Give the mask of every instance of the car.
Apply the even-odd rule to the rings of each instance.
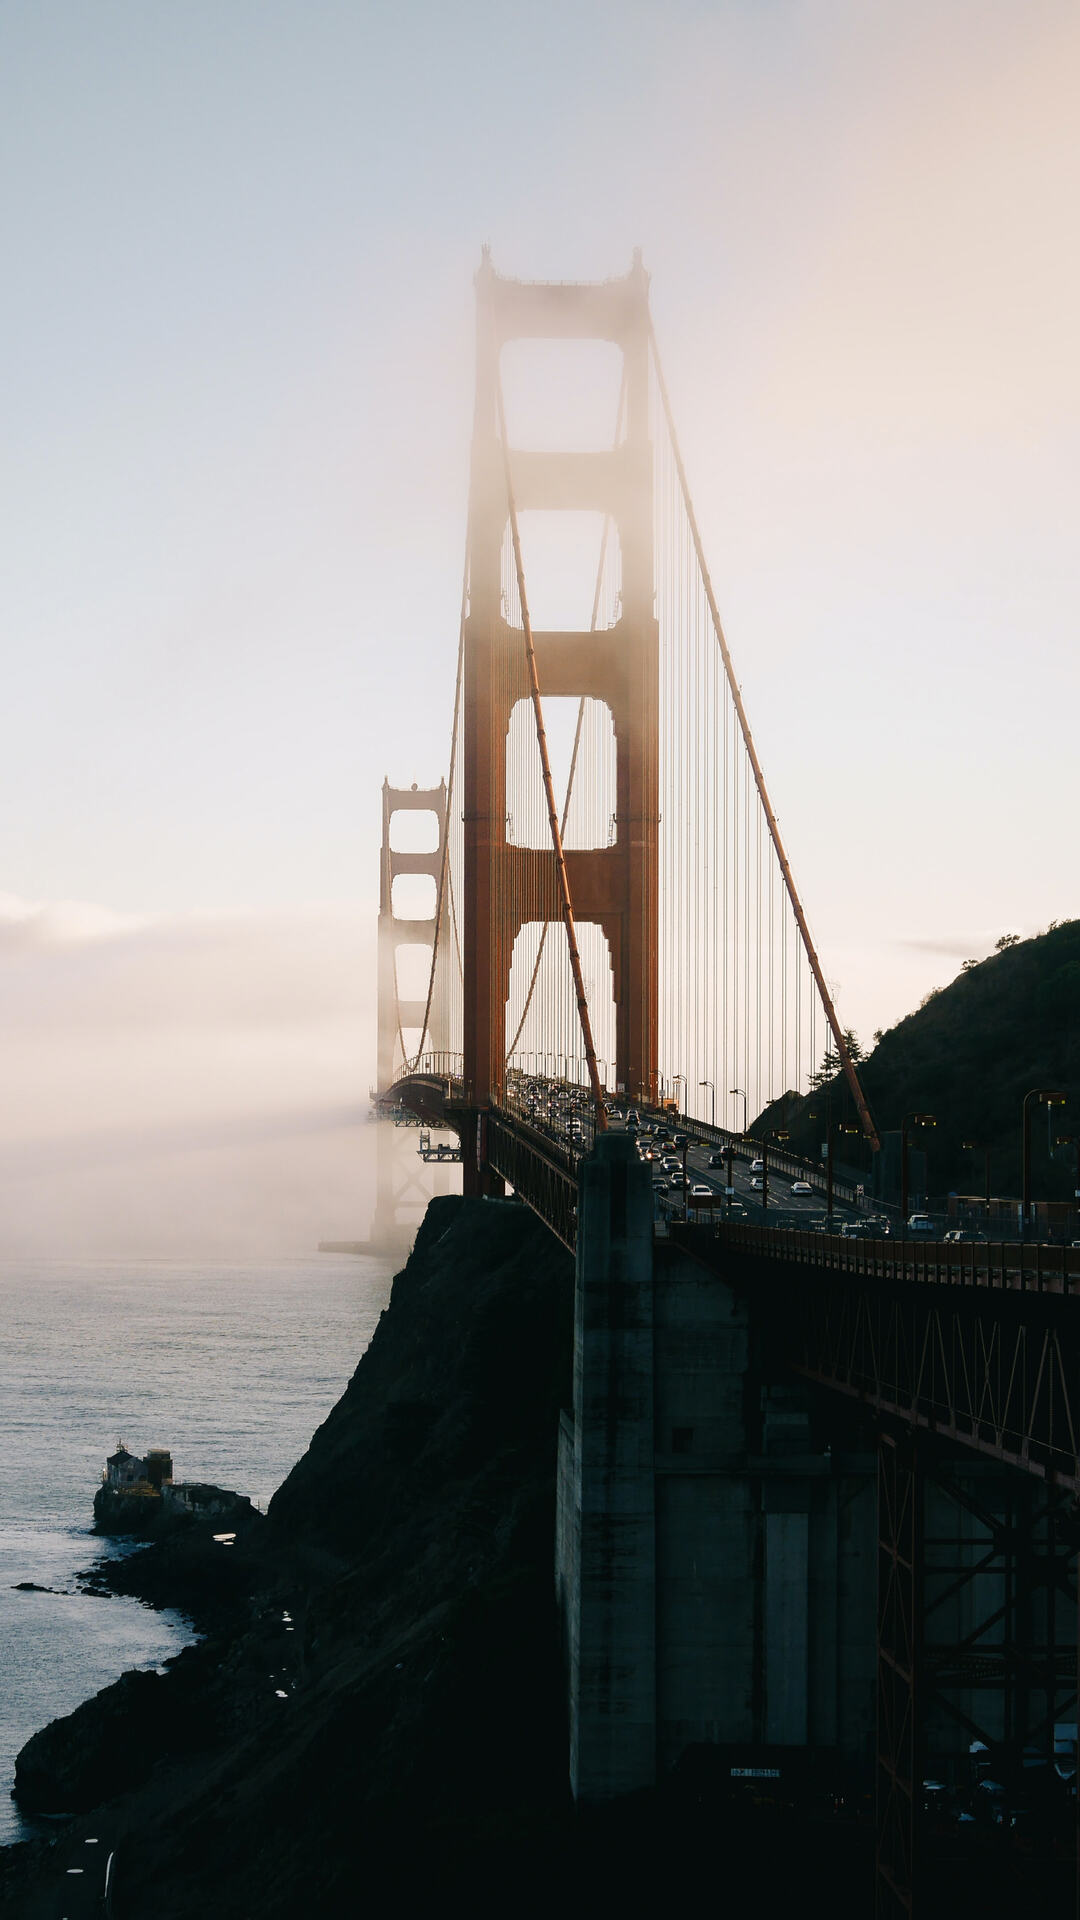
[[[882,1215],[867,1215],[864,1223],[872,1228],[876,1237],[888,1237],[891,1231],[891,1226],[887,1217]]]
[[[790,1191],[794,1195],[812,1195],[813,1189],[811,1185],[808,1181],[797,1179],[791,1185]]]
[[[667,1173],[682,1172],[682,1162],[680,1156],[670,1155],[665,1155],[662,1160],[662,1165]]]
[[[682,1148],[689,1145],[688,1136],[684,1133],[676,1132],[673,1137],[673,1145],[678,1148]]]
[[[866,1221],[845,1221],[840,1228],[840,1236],[849,1239],[869,1239],[875,1237],[873,1230]]]
[[[759,1173],[763,1174],[765,1171],[765,1163],[763,1157],[757,1157],[751,1163],[751,1173]]]
[[[709,1156],[708,1163],[709,1168],[720,1168],[726,1166],[727,1156],[724,1152],[714,1152]]]
[[[764,1189],[764,1178],[760,1175],[756,1175],[751,1177],[749,1184],[751,1189],[760,1191]]]
[[[697,1182],[691,1185],[689,1191],[691,1198],[699,1198],[711,1199],[713,1194],[713,1189],[705,1183]]]
[[[923,1213],[912,1213],[907,1220],[907,1233],[912,1234],[933,1235],[936,1230],[934,1222],[929,1214]]]

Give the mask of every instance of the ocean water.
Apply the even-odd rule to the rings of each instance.
[[[394,1263],[364,1256],[317,1255],[305,1258],[222,1264],[21,1261],[0,1264],[0,1845],[43,1829],[20,1815],[10,1796],[16,1752],[35,1729],[73,1708],[129,1667],[154,1667],[193,1637],[181,1615],[155,1612],[133,1598],[90,1598],[75,1591],[75,1575],[102,1555],[126,1550],[92,1535],[92,1501],[105,1458],[120,1436],[137,1455],[153,1444],[171,1446],[176,1478],[214,1482],[247,1494],[265,1506],[343,1390],[389,1298]],[[49,1594],[13,1591],[20,1580],[60,1590]]]

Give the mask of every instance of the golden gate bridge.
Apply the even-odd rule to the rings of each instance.
[[[384,788],[379,944],[379,1095],[460,1136],[465,1193],[495,1197],[511,1187],[577,1255],[579,1292],[633,1269],[651,1302],[654,1276],[687,1259],[742,1299],[748,1324],[765,1320],[777,1365],[871,1423],[877,1455],[876,1581],[878,1914],[919,1912],[927,1729],[932,1723],[1052,1760],[1057,1728],[1076,1717],[1076,1504],[1080,1494],[1080,1252],[1037,1245],[847,1242],[830,1234],[682,1219],[657,1249],[647,1171],[617,1141],[598,1153],[613,1104],[658,1116],[676,1109],[700,1140],[731,1141],[751,1115],[806,1087],[827,1046],[839,1063],[863,1137],[876,1150],[878,1137],[807,920],[762,771],[721,620],[673,420],[639,255],[625,276],[591,284],[528,283],[498,275],[486,251],[477,278],[477,384],[453,722],[445,779],[438,788]],[[501,375],[505,347],[532,341],[603,342],[618,353],[621,375],[604,446],[540,451],[516,444]],[[588,514],[597,533],[591,599],[571,629],[535,628],[530,612],[532,516]],[[589,1405],[575,1403],[579,1599],[587,1573],[588,1502],[580,1480]],[[613,1392],[637,1367],[615,1316],[601,1337]],[[427,852],[395,848],[395,820],[416,810],[435,818]],[[598,1659],[633,1679],[635,1660],[613,1626]],[[598,1438],[598,1484],[615,1484],[620,1437]],[[940,1515],[964,1511],[944,1581]],[[942,1593],[966,1595],[965,1630],[943,1627]],[[646,1537],[659,1483],[646,1474],[637,1490]],[[429,887],[427,913],[399,906],[417,880]],[[997,1475],[972,1492],[961,1461]],[[571,1699],[571,1720],[601,1710]],[[403,985],[402,956],[422,969]]]
[[[430,1072],[451,1078],[458,1103],[479,1114],[512,1110],[515,1078],[539,1072],[589,1091],[591,1130],[603,1127],[605,1095],[652,1107],[669,1098],[711,1120],[737,1087],[752,1112],[805,1084],[827,1042],[836,1052],[867,1139],[877,1137],[784,849],[721,623],[671,413],[640,257],[625,277],[597,284],[531,284],[499,277],[486,255],[478,276],[477,390],[453,728],[445,792],[384,790],[379,1091]],[[503,348],[520,338],[611,342],[622,361],[609,445],[586,451],[533,451],[510,444],[500,365]],[[535,631],[529,614],[525,522],[538,513],[592,515],[599,529],[592,602],[576,631]],[[394,813],[420,804],[437,817],[438,841],[434,856],[392,850]],[[435,881],[434,907],[424,921],[394,912],[395,881],[421,872]],[[552,711],[571,704],[574,718],[564,789],[556,794],[550,744]],[[425,992],[400,991],[398,952],[420,945],[429,957]],[[476,1169],[482,1191],[500,1176],[485,1164]]]

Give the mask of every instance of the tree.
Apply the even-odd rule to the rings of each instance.
[[[873,1041],[875,1046],[879,1045],[883,1039],[885,1034],[885,1030],[879,1028],[874,1030],[873,1035]]]
[[[846,1028],[843,1032],[843,1037],[849,1056],[853,1062],[861,1062],[864,1057],[863,1049],[854,1030]]]
[[[832,1048],[827,1047],[823,1055],[822,1063],[818,1070],[809,1076],[809,1085],[813,1091],[819,1091],[835,1078],[841,1064],[839,1052]]]
[[[971,971],[977,968],[980,964],[979,960],[972,958],[968,958],[962,964],[962,971],[967,972]]]
[[[1019,944],[1019,935],[1012,933],[1010,934],[1003,934],[995,943],[995,951],[1000,953]]]

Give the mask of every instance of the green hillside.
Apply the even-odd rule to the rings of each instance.
[[[989,1149],[994,1194],[1017,1195],[1020,1191],[1022,1102],[1029,1089],[1044,1088],[1066,1092],[1068,1104],[1049,1113],[1039,1106],[1031,1124],[1033,1196],[1062,1199],[1074,1193],[1076,1148],[1048,1148],[1057,1135],[1080,1134],[1080,921],[1068,921],[962,970],[958,977],[885,1034],[858,1069],[879,1133],[899,1129],[903,1115],[922,1110],[936,1116],[937,1127],[912,1135],[912,1145],[927,1148],[930,1192],[983,1191],[984,1154],[962,1149],[965,1139]],[[826,1113],[850,1122],[855,1116],[851,1095],[840,1075],[807,1097],[777,1102],[760,1117],[755,1133],[786,1126],[794,1149],[816,1157],[820,1152]],[[856,1140],[843,1137],[837,1143],[836,1160],[868,1171],[871,1157]]]

